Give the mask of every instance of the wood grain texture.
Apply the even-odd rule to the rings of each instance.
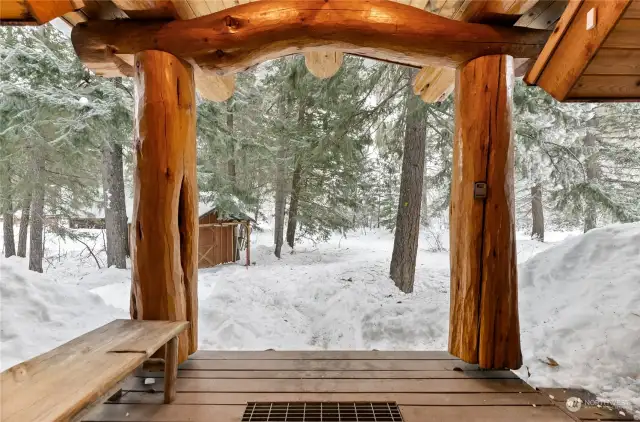
[[[562,12],[562,2],[558,1],[553,2],[533,0],[477,0],[461,2],[458,9],[451,16],[443,15],[447,17],[451,17],[463,21],[478,23],[497,24],[509,26],[515,24],[515,26],[539,29],[549,29]],[[430,66],[421,69],[421,85],[414,85],[414,89],[426,103],[432,103],[442,101],[447,98],[454,89],[455,77],[455,71]],[[424,84],[424,80],[431,80],[428,85]],[[530,17],[525,15],[531,11]]]
[[[373,372],[365,371],[276,371],[263,370],[243,371],[211,371],[181,370],[178,376],[182,378],[203,378],[226,379],[466,379],[517,379],[518,377],[511,371],[454,371],[450,370],[430,371],[377,371]],[[160,372],[146,372],[140,377],[164,378],[164,374]]]
[[[31,15],[24,1],[14,0],[0,0],[0,24],[8,24],[17,23],[21,21],[31,21],[36,23],[34,19]]]
[[[313,75],[321,79],[328,79],[335,75],[339,70],[342,65],[344,58],[344,53],[333,50],[321,50],[319,51],[312,51],[304,53],[306,67]]]
[[[332,49],[414,66],[430,64],[454,67],[475,57],[490,54],[509,54],[519,57],[531,57],[537,55],[548,36],[548,32],[521,28],[507,28],[453,21],[412,7],[385,0],[378,1],[264,0],[234,7],[220,12],[186,21],[163,23],[136,21],[90,21],[73,29],[72,40],[77,53],[84,62],[94,63],[103,59],[106,48],[114,48],[118,54],[129,54],[151,49],[161,50],[198,64],[201,68],[216,71],[221,74],[234,73],[264,61],[291,54],[322,49]]]
[[[550,38],[550,42],[544,49],[533,68],[525,78],[526,83],[538,85],[559,101],[567,99],[571,90],[599,49],[615,28],[631,0],[613,0],[604,2],[597,0],[584,0],[578,5],[568,9],[561,19],[565,24]],[[597,9],[597,23],[594,29],[586,30],[587,14],[593,8]]]
[[[131,232],[132,274],[132,319],[190,321],[190,328],[179,336],[179,362],[185,361],[197,348],[197,256],[198,234],[195,127],[196,109],[193,73],[190,65],[165,52],[147,51],[136,54],[136,68],[135,81],[136,97],[134,147],[135,154],[134,203]]]
[[[36,20],[38,24],[44,24],[67,13],[72,12],[85,6],[82,0],[25,0],[26,6],[31,16]],[[4,1],[3,3],[0,7],[4,7]]]
[[[529,84],[535,84],[559,45],[565,32],[572,23],[579,10],[583,0],[569,0],[567,7],[558,22],[554,30],[542,51],[525,77],[525,81]]]
[[[173,337],[167,344],[165,350],[165,370],[163,375],[164,377],[164,404],[170,404],[175,400],[176,390],[176,383],[178,367],[178,337]]]
[[[222,351],[200,350],[190,357],[190,360],[381,360],[454,360],[458,361],[458,359],[445,351],[384,351],[370,350],[330,351],[323,350],[315,351],[277,351],[273,350],[265,351]]]
[[[603,46],[598,52],[583,73],[583,75],[640,75],[640,49],[610,49]]]
[[[378,379],[365,381],[357,379],[215,379],[211,378],[203,379],[177,378],[176,383],[177,393],[190,392],[211,392],[248,393],[252,392],[291,393],[380,393],[392,391],[396,393],[424,393],[435,392],[458,393],[483,393],[498,392],[507,393],[534,392],[533,388],[519,379]],[[123,386],[124,390],[141,392],[149,391],[149,386],[145,385],[142,379],[137,378],[127,380]],[[154,391],[161,391],[162,385],[153,384]]]
[[[387,360],[275,360],[189,360],[181,365],[181,369],[188,370],[272,370],[276,371],[287,370],[337,371],[369,371],[392,370],[398,371],[463,370],[478,370],[478,365],[468,364],[459,360],[405,360],[399,359]]]
[[[144,321],[116,320],[33,359],[10,368],[1,374],[1,402],[3,422],[54,421],[67,421],[108,392],[148,358],[155,350],[185,328],[185,324],[162,321]]]
[[[527,407],[511,406],[489,407],[477,407],[473,406],[463,407],[456,407],[434,406],[428,407],[402,406],[400,409],[403,416],[404,422],[429,422],[452,421],[497,422],[573,422],[572,418],[564,413],[559,408],[550,406],[542,407]]]
[[[512,118],[513,60],[510,56],[487,56],[472,61],[458,69],[456,77],[456,109],[450,220],[451,252],[451,282],[449,352],[469,363],[477,363],[483,368],[519,368],[522,363],[519,334],[514,216]],[[474,199],[474,182],[486,182],[489,188],[486,199]]]
[[[609,48],[628,49],[640,49],[640,19],[628,19],[624,18],[619,20],[603,44],[603,47]]]
[[[636,101],[640,100],[640,75],[585,75],[579,78],[567,99],[575,101],[605,101],[609,100],[618,101]]]
[[[570,422],[574,420],[554,406],[535,407],[529,406],[502,406],[498,407],[484,406],[461,406],[457,407],[435,406],[401,406],[401,411],[405,422],[465,421],[490,422]],[[104,405],[102,414],[84,420],[88,422],[150,421],[157,422],[181,422],[187,420],[191,422],[237,422],[244,412],[245,406],[229,405],[213,405],[209,406],[195,405],[165,406],[148,405],[140,406],[120,404],[121,405]]]
[[[375,393],[273,393],[266,392],[236,393],[196,393],[178,393],[174,404],[187,404],[210,405],[222,404],[227,405],[244,405],[248,402],[255,401],[261,402],[280,401],[294,402],[305,401],[326,401],[343,402],[347,401],[362,402],[367,401],[396,402],[400,405],[411,405],[432,406],[436,405],[457,406],[499,406],[506,405],[533,406],[552,405],[551,400],[544,395],[534,392],[512,393],[458,393],[454,394],[440,393],[397,393],[393,392]],[[163,396],[159,393],[139,392],[128,391],[118,402],[132,404],[161,404]]]
[[[455,73],[455,69],[448,68],[427,66],[421,69],[418,73],[413,83],[414,93],[420,96],[425,103],[433,103],[445,100],[454,89]]]

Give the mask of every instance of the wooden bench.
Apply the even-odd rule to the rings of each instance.
[[[73,340],[49,352],[10,368],[1,374],[1,406],[0,417],[2,422],[59,421],[78,420],[92,405],[101,403],[119,390],[119,384],[165,344],[165,403],[170,403],[175,398],[175,382],[177,375],[178,335],[188,327],[188,322],[116,320]]]

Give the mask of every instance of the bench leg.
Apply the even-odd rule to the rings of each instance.
[[[178,365],[178,337],[174,337],[166,344],[165,351],[165,362],[164,385],[164,403],[168,404],[174,401],[176,393],[176,384]]]

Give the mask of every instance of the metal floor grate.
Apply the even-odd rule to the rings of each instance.
[[[252,402],[247,405],[241,422],[403,422],[402,416],[396,403],[378,402],[295,402],[266,402],[258,403]]]

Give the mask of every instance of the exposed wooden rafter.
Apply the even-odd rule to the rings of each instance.
[[[525,79],[528,84],[538,85],[559,101],[572,100],[628,100],[640,98],[640,74],[634,72],[638,55],[634,56],[633,52],[640,52],[640,23],[634,17],[624,19],[628,7],[633,17],[634,10],[631,6],[638,7],[638,2],[631,0],[571,0],[556,29]],[[598,58],[602,48],[604,55]]]
[[[68,13],[75,11],[84,7],[84,0],[79,0],[0,0],[0,24],[42,25],[49,22]]]
[[[79,57],[86,62],[95,63],[105,60],[105,51],[112,47],[117,54],[131,54],[150,49],[157,49],[168,52],[208,70],[224,74],[236,73],[264,61],[291,54],[316,50],[324,47],[373,58],[391,61],[417,67],[428,64],[455,67],[473,58],[489,54],[507,54],[517,57],[536,57],[549,35],[547,31],[500,27],[455,21],[389,1],[367,2],[359,1],[327,2],[323,0],[300,0],[296,1],[264,0],[227,9],[221,12],[185,21],[160,22],[154,21],[90,21],[73,29],[72,40]]]
[[[535,0],[475,0],[461,3],[458,9],[439,10],[441,15],[468,22],[509,26],[513,25],[538,29],[549,29],[560,14],[565,4],[563,1]],[[447,98],[454,88],[455,74],[453,70],[440,69],[432,66],[427,66],[420,71],[414,83],[414,92],[422,98],[427,103],[439,102]],[[528,67],[527,60],[520,59],[515,61],[516,74],[522,76]]]

